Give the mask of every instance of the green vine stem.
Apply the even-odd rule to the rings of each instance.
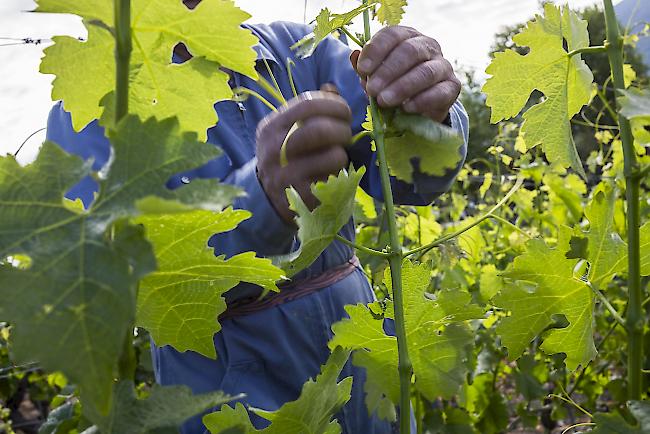
[[[627,364],[628,396],[629,400],[640,400],[642,391],[643,370],[643,334],[645,321],[642,308],[642,292],[640,274],[640,250],[639,227],[640,218],[639,203],[639,197],[640,179],[635,175],[639,172],[635,153],[633,138],[629,122],[625,117],[619,115],[618,120],[624,155],[624,169],[626,184],[628,263],[628,308],[626,318],[628,337],[628,359]],[[623,67],[623,38],[620,33],[617,20],[611,0],[604,0],[604,5],[607,39],[606,44],[615,91],[625,90]]]
[[[131,42],[131,0],[114,0],[115,34],[116,44],[115,53],[116,75],[115,98],[115,111],[114,128],[116,128],[121,119],[128,114],[129,84],[129,79],[130,59],[132,47]],[[133,346],[133,321],[124,338],[123,349],[118,364],[119,378],[125,380],[133,380],[136,368],[136,361],[135,352]]]
[[[129,77],[130,59],[132,49],[131,36],[131,7],[130,0],[114,0],[115,31],[116,45],[115,53],[116,69],[115,112],[115,127],[122,118],[128,114]]]
[[[402,288],[402,265],[403,257],[401,252],[402,248],[399,238],[389,174],[386,158],[384,141],[385,127],[375,99],[370,97],[370,106],[373,128],[373,134],[375,142],[385,209],[388,222],[388,228],[390,239],[390,248],[388,260],[390,269],[392,285],[396,334],[398,349],[398,368],[400,384],[399,422],[400,434],[410,434],[410,389],[412,373],[412,365],[408,353],[405,325]],[[371,39],[369,10],[367,9],[363,12],[364,20],[365,42]],[[368,5],[368,0],[364,0],[364,5]]]

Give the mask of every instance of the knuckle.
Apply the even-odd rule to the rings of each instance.
[[[442,53],[441,47],[439,43],[436,39],[430,37],[426,37],[428,44],[427,44],[430,48],[435,54],[441,55]]]
[[[446,75],[456,78],[454,73],[454,69],[452,64],[448,60],[443,58],[441,61],[442,68]]]
[[[418,69],[420,76],[419,78],[424,82],[429,83],[433,83],[437,77],[438,73],[438,68],[435,62],[427,62],[422,64]]]
[[[426,37],[422,36],[416,36],[418,37],[411,38],[404,41],[405,51],[409,56],[418,60],[422,61],[431,60],[434,56],[435,52],[428,42]]]
[[[330,156],[332,163],[332,172],[337,172],[348,165],[349,158],[345,150],[341,146],[337,146],[332,148],[330,152]]]
[[[425,53],[422,46],[421,42],[416,38],[411,38],[406,40],[401,44],[400,48],[404,54],[410,58],[418,58],[418,59],[422,58]]]

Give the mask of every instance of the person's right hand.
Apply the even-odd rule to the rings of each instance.
[[[263,188],[278,214],[287,222],[292,222],[294,214],[289,208],[285,192],[286,187],[292,186],[296,189],[307,206],[312,209],[318,205],[318,201],[311,192],[310,185],[317,181],[326,179],[331,174],[336,174],[350,162],[344,147],[351,141],[351,110],[345,100],[333,91],[313,91],[303,93],[260,121],[256,134],[257,174]],[[289,136],[285,149],[288,164],[282,168],[280,160],[281,147],[291,128],[298,122],[299,128]]]

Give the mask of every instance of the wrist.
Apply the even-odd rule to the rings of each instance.
[[[290,210],[288,201],[286,196],[284,183],[278,183],[280,177],[276,176],[271,176],[256,166],[256,175],[263,192],[277,215],[279,217],[286,223],[291,225],[295,225],[294,220],[294,212]]]

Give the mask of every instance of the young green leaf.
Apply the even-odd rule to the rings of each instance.
[[[380,6],[377,12],[377,17],[382,24],[387,25],[398,25],[401,21],[404,13],[404,9],[407,5],[407,0],[377,0]]]
[[[326,182],[318,182],[311,187],[313,194],[321,202],[313,211],[309,210],[297,191],[293,188],[287,188],[287,195],[291,209],[296,212],[296,222],[299,228],[298,235],[301,244],[298,250],[287,256],[276,258],[289,277],[312,264],[333,240],[339,231],[352,218],[356,190],[365,171],[364,166],[357,170],[350,166],[348,171],[342,169],[338,176],[330,175]]]
[[[512,38],[516,44],[531,49],[528,54],[522,55],[513,50],[497,53],[486,71],[491,76],[482,89],[487,95],[487,104],[492,110],[491,119],[493,123],[516,116],[524,107],[533,91],[538,89],[546,98],[525,112],[522,133],[528,149],[541,144],[549,160],[565,167],[571,167],[584,177],[584,171],[573,140],[570,120],[590,99],[593,74],[579,55],[569,56],[568,52],[589,46],[589,38],[586,21],[582,20],[566,6],[562,9],[548,2],[544,7],[545,14],[529,22],[524,30]],[[568,48],[562,47],[565,40]]]
[[[352,378],[348,377],[339,382],[338,378],[349,357],[349,352],[337,347],[332,352],[328,360],[315,380],[309,380],[303,386],[300,396],[297,400],[286,403],[275,411],[267,411],[259,409],[250,409],[256,414],[270,421],[270,425],[262,430],[256,430],[250,422],[246,410],[242,404],[238,402],[234,409],[224,404],[220,411],[206,415],[202,420],[212,434],[223,433],[232,428],[237,428],[239,433],[246,434],[260,433],[265,434],[335,434],[340,433],[341,429],[337,421],[332,421],[332,417],[346,404],[350,397]]]
[[[415,265],[406,260],[403,264],[403,284],[405,323],[409,353],[413,366],[416,387],[429,401],[441,397],[449,398],[455,394],[462,383],[467,370],[466,362],[471,353],[473,337],[464,321],[482,317],[483,310],[477,306],[470,304],[471,294],[459,291],[440,291],[434,301],[425,295],[431,276],[431,270],[425,265]],[[381,409],[380,416],[386,418],[390,416],[383,401],[387,399],[395,403],[399,400],[399,386],[397,345],[394,337],[385,335],[382,319],[378,319],[363,305],[345,307],[350,317],[333,325],[334,338],[329,342],[330,347],[341,346],[354,350],[353,363],[367,369],[367,378],[365,388],[367,394],[366,401],[370,412]],[[389,308],[385,314],[386,319],[393,316]],[[390,291],[390,278],[387,274],[385,280]]]
[[[453,129],[437,122],[419,115],[412,115],[397,111],[393,113],[383,111],[390,126],[385,138],[386,158],[391,175],[409,183],[413,183],[414,161],[417,161],[420,172],[434,176],[444,176],[447,171],[455,168],[461,160],[461,155],[459,151],[463,143],[462,137]]]
[[[296,50],[299,57],[304,58],[311,56],[319,44],[332,33],[341,28],[350,24],[358,16],[373,5],[362,5],[348,12],[341,14],[332,14],[328,8],[322,9],[316,18],[313,32],[307,35],[293,45],[290,49]]]
[[[644,90],[632,88],[621,92],[623,96],[618,99],[621,106],[621,114],[630,120],[631,125],[636,140],[645,145],[650,144],[650,91],[646,89]]]
[[[590,223],[590,230],[586,233],[580,231],[587,241],[587,256],[582,259],[587,259],[590,264],[588,277],[591,282],[599,288],[605,288],[607,283],[618,273],[623,272],[627,269],[627,245],[614,230],[614,216],[616,197],[616,192],[612,187],[604,191],[600,191],[596,193],[591,202],[584,212]]]
[[[196,395],[186,386],[164,386],[154,385],[147,398],[137,399],[134,383],[127,381],[121,381],[115,385],[112,409],[111,413],[106,416],[95,414],[90,417],[97,425],[103,434],[149,434],[167,429],[174,433],[184,421],[204,410],[225,404],[233,399],[219,391]]]
[[[180,2],[173,0],[135,0],[133,4],[132,23],[133,50],[131,58],[131,71],[129,105],[130,111],[144,119],[153,116],[160,120],[175,115],[179,117],[182,131],[195,131],[201,140],[206,140],[206,130],[217,122],[217,117],[213,107],[215,102],[231,98],[232,92],[228,84],[228,75],[220,70],[220,66],[257,78],[254,66],[256,55],[252,47],[257,41],[250,31],[239,26],[250,16],[239,9],[230,0],[203,2],[193,10],[189,10]],[[78,14],[85,19],[89,34],[86,42],[71,37],[56,37],[54,45],[46,49],[40,72],[56,75],[52,95],[53,99],[63,99],[65,108],[72,113],[73,125],[78,131],[94,119],[103,118],[103,125],[111,126],[114,80],[113,37],[108,29],[112,24],[112,8],[105,8],[106,1],[79,2],[40,0],[38,11]],[[195,57],[182,64],[171,64],[173,46],[182,41]],[[96,20],[103,22],[103,26],[94,25]],[[212,28],[219,28],[220,32],[213,32]]]
[[[596,351],[593,339],[593,294],[587,284],[574,276],[573,272],[576,260],[567,259],[565,255],[570,249],[571,229],[561,226],[557,248],[550,248],[540,239],[529,240],[526,245],[526,252],[516,258],[512,267],[504,276],[524,282],[530,282],[536,285],[531,292],[522,286],[507,286],[495,300],[495,305],[510,311],[511,315],[503,319],[497,328],[497,332],[508,349],[510,359],[518,358],[533,339],[554,323],[554,318],[563,314],[570,325],[559,329],[553,328],[547,333],[541,347],[547,354],[566,353],[566,366],[573,371],[580,365],[584,365],[595,357]]]
[[[254,251],[243,253],[226,260],[223,256],[215,257],[212,250],[205,243],[213,234],[232,230],[242,221],[250,217],[250,212],[229,208],[219,213],[199,210],[180,214],[164,215],[148,215],[138,218],[136,222],[145,225],[147,238],[153,245],[158,265],[157,271],[149,275],[141,282],[137,307],[137,323],[149,331],[157,345],[171,345],[179,351],[191,350],[212,358],[216,358],[213,337],[222,327],[216,318],[225,311],[226,305],[222,295],[241,281],[257,284],[266,290],[277,291],[276,281],[282,278],[283,272],[271,264],[270,260],[255,257]]]

